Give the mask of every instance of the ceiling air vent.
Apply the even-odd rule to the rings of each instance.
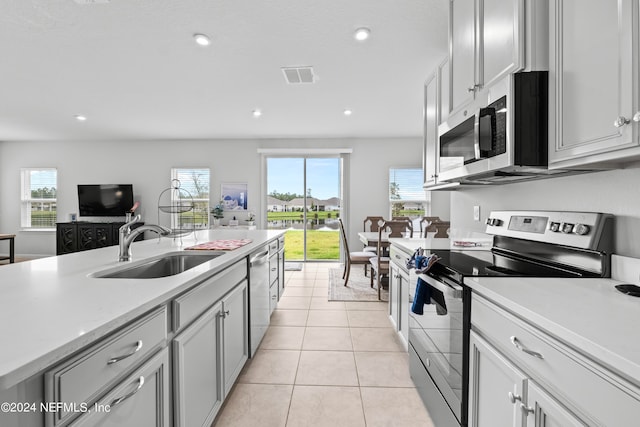
[[[306,66],[302,67],[283,67],[281,68],[284,74],[286,80],[288,84],[315,83],[315,78],[312,66]]]

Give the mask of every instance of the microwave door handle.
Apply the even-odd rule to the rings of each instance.
[[[474,122],[474,157],[476,161],[482,159],[481,155],[480,144],[480,120],[481,108],[476,111]]]

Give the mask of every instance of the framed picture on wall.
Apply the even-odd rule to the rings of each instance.
[[[247,192],[248,184],[246,183],[221,183],[221,198],[225,211],[243,211],[247,210],[248,202],[248,190]]]

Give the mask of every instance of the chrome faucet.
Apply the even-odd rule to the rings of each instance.
[[[130,261],[132,256],[130,245],[135,239],[135,238],[146,231],[153,231],[162,236],[169,235],[172,231],[171,229],[158,225],[152,224],[140,226],[132,231],[130,227],[141,219],[141,215],[138,215],[119,228],[119,261]]]

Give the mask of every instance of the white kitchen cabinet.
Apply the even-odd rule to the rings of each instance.
[[[428,189],[439,184],[438,175],[438,152],[439,148],[438,141],[438,127],[448,116],[450,101],[450,95],[448,59],[445,59],[438,67],[434,73],[426,79],[424,89],[424,138],[423,157],[424,187]]]
[[[248,304],[247,283],[245,279],[221,300],[208,310],[192,324],[181,332],[173,341],[174,351],[174,376],[175,386],[174,407],[176,426],[210,426],[223,401],[248,358],[248,319],[247,314]]]
[[[525,13],[524,0],[451,0],[450,13],[450,59],[451,93],[450,112],[456,112],[462,109],[475,99],[476,94],[485,87],[490,86],[508,74],[524,68],[524,57]]]
[[[555,399],[541,388],[533,381],[527,382],[527,407],[521,407],[526,414],[527,427],[584,427],[586,424],[581,421],[564,407]]]
[[[76,427],[128,427],[166,427],[170,425],[169,408],[169,379],[170,371],[168,349],[166,348],[149,360],[93,405],[87,407],[88,411],[68,426]]]
[[[402,340],[405,347],[408,346],[409,316],[410,305],[411,305],[409,293],[409,274],[406,268],[406,262],[412,256],[392,245],[390,250],[389,291],[389,314],[391,322]]]
[[[588,165],[598,166],[640,156],[638,132],[639,123],[633,120],[638,112],[638,72],[636,64],[638,53],[634,33],[638,31],[638,2],[633,0],[603,0],[589,3],[588,8],[581,0],[552,0],[550,10],[550,139],[549,160],[550,166],[555,168]],[[640,113],[635,118],[640,121]]]
[[[438,67],[437,71],[438,85],[438,105],[436,113],[438,125],[447,120],[450,109],[451,101],[451,91],[450,78],[449,61],[447,57]],[[437,135],[437,125],[436,127],[436,137]]]
[[[525,374],[510,362],[493,347],[472,330],[470,336],[470,379],[469,418],[471,427],[511,426],[516,427],[558,427],[585,426],[582,422]]]
[[[470,337],[469,379],[470,383],[469,391],[469,425],[473,427],[513,426],[519,427],[523,425],[523,414],[519,406],[514,403],[521,401],[526,385],[526,375],[509,362],[490,345],[471,330]]]
[[[222,320],[223,336],[222,348],[223,353],[224,389],[224,396],[228,394],[248,358],[249,348],[248,332],[249,328],[248,321],[248,290],[247,281],[245,280],[226,296],[222,301],[223,322]]]
[[[222,358],[220,354],[222,322],[222,302],[218,302],[173,340],[174,396],[174,417],[176,426],[210,426],[223,401],[223,383],[221,379]]]
[[[92,404],[103,394],[119,383],[124,375],[160,348],[166,345],[167,331],[167,307],[163,306],[107,338],[103,339],[84,351],[44,373],[45,401],[67,404],[58,411],[49,411],[45,413],[46,426],[53,427],[65,425],[71,420],[79,416],[73,407],[83,404]]]
[[[469,418],[476,421],[471,426],[507,425],[535,427],[544,426],[564,426],[599,425],[609,426],[634,425],[640,409],[640,389],[604,366],[597,364],[587,355],[580,354],[565,344],[485,298],[474,293],[472,297],[471,322]],[[524,419],[514,415],[514,406],[524,415]],[[505,422],[512,419],[513,423]]]
[[[450,59],[449,63],[451,79],[451,111],[456,111],[473,100],[477,88],[475,71],[476,53],[476,17],[475,12],[476,0],[451,0],[449,17],[450,21],[450,32],[449,37]]]
[[[437,96],[437,85],[438,83],[437,74],[434,74],[427,79],[424,88],[424,157],[423,159],[424,183],[425,188],[436,185],[437,184],[438,136],[438,120],[437,113],[438,109]]]

